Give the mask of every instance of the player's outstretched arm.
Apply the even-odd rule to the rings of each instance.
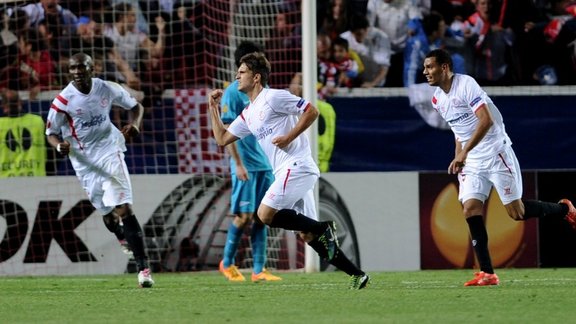
[[[211,123],[214,136],[218,145],[223,146],[227,145],[237,140],[237,137],[228,132],[222,121],[220,117],[220,101],[223,94],[223,90],[217,89],[212,91],[209,95],[209,108],[211,119]]]

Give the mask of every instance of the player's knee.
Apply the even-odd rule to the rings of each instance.
[[[506,210],[509,217],[517,221],[519,221],[524,220],[524,216],[525,210],[524,206],[521,202],[515,201],[514,202],[507,204],[504,206]]]
[[[307,243],[312,241],[315,237],[315,235],[311,233],[299,232],[298,234],[303,241]]]
[[[119,205],[115,207],[114,212],[115,213],[122,219],[131,215],[132,215],[132,212],[130,204],[126,203],[125,204]]]
[[[524,216],[522,212],[516,209],[511,209],[507,210],[509,217],[513,219],[513,220],[520,221],[524,219]]]
[[[117,216],[114,215],[114,211],[110,213],[103,216],[103,221],[106,227],[110,232],[115,233],[120,225],[119,226],[119,221],[117,217]]]
[[[247,225],[250,220],[252,214],[240,213],[241,214],[237,214],[234,219],[234,223],[238,228],[242,228]]]
[[[261,205],[259,208],[256,216],[258,217],[263,224],[270,225],[272,222],[275,212],[275,210],[271,208],[264,205]]]

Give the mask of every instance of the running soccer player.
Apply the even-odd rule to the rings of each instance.
[[[338,245],[334,222],[318,222],[316,214],[313,189],[319,177],[320,172],[311,154],[310,144],[303,132],[310,127],[319,114],[318,110],[305,99],[293,95],[285,90],[267,88],[268,79],[270,74],[270,64],[262,53],[251,53],[242,57],[236,76],[238,83],[238,90],[247,94],[250,103],[227,129],[220,118],[220,103],[223,93],[221,89],[213,90],[209,96],[209,107],[213,132],[218,145],[224,146],[250,135],[254,135],[269,161],[274,171],[275,180],[268,189],[258,208],[257,215],[260,220],[267,225],[305,233],[307,243],[322,257],[333,265],[351,276],[351,289],[363,289],[369,281],[369,276],[350,261],[340,249]]]
[[[257,206],[274,180],[272,169],[265,155],[252,134],[226,147],[231,156],[230,165],[232,185],[231,204],[230,210],[235,216],[227,231],[227,237],[224,249],[223,258],[219,265],[219,269],[229,281],[245,281],[244,276],[238,270],[235,264],[235,257],[239,243],[245,228],[255,215]],[[278,281],[282,279],[270,273],[265,267],[267,255],[267,227],[256,218],[252,221],[250,238],[253,258],[253,271],[251,277],[252,282],[265,281]],[[246,94],[238,90],[238,81],[236,80],[225,89],[222,99],[222,121],[227,125],[239,116],[244,108],[249,105],[249,100]],[[234,53],[235,63],[239,68],[241,57],[251,52],[262,52],[261,47],[252,42],[246,41],[239,44]]]
[[[499,285],[499,279],[493,268],[488,247],[488,237],[483,218],[484,212],[484,204],[493,186],[496,190],[509,216],[514,220],[521,221],[538,217],[564,217],[572,227],[576,228],[576,210],[569,199],[562,199],[557,203],[522,199],[523,190],[520,166],[512,148],[512,143],[506,132],[502,116],[492,100],[473,78],[467,75],[454,73],[452,59],[449,53],[441,48],[428,53],[424,61],[424,74],[429,85],[437,87],[432,98],[433,107],[448,123],[455,136],[455,156],[448,167],[448,174],[458,174],[459,186],[459,199],[462,204],[464,215],[468,224],[475,253],[480,266],[480,271],[474,274],[474,278],[466,282],[465,286]]]
[[[113,233],[119,233],[120,222],[122,222],[125,237],[133,253],[138,268],[138,282],[141,287],[150,287],[154,284],[144,247],[143,234],[141,227],[132,210],[132,188],[127,166],[124,159],[125,139],[139,135],[144,111],[143,106],[118,84],[92,77],[93,71],[93,62],[91,57],[83,53],[77,53],[69,59],[69,70],[71,81],[52,102],[47,119],[46,133],[48,142],[61,154],[68,156],[77,176],[91,203],[101,214],[107,229]],[[120,132],[111,122],[109,116],[113,104],[134,112],[132,123],[125,125]]]

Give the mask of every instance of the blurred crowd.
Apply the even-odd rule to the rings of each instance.
[[[85,52],[93,57],[95,64],[95,76],[120,83],[133,90],[146,92],[146,100],[156,100],[165,88],[196,86],[209,83],[207,66],[215,66],[204,53],[208,47],[203,41],[202,26],[202,14],[193,10],[202,9],[192,1],[85,0],[81,1],[49,0],[18,1],[4,5],[2,13],[2,28],[0,42],[0,89],[29,90],[32,100],[40,91],[60,89],[68,83],[67,66],[68,60],[74,53]]]
[[[576,1],[572,0],[369,0],[365,1],[345,0],[322,1],[318,8],[318,56],[322,96],[331,94],[333,87],[406,87],[425,82],[422,73],[423,60],[428,51],[438,48],[445,48],[452,53],[456,72],[469,74],[476,78],[481,85],[496,86],[523,85],[556,85],[576,84]]]
[[[553,85],[576,84],[576,0],[317,0],[317,46],[319,73],[319,95],[328,97],[341,87],[404,87],[423,82],[422,65],[425,54],[430,50],[441,47],[452,52],[456,71],[472,75],[483,85]],[[206,26],[214,13],[206,11],[208,0],[81,0],[41,0],[37,1],[16,1],[3,4],[0,44],[0,89],[29,90],[32,100],[40,91],[59,89],[67,83],[67,61],[73,53],[83,51],[94,57],[97,77],[119,82],[132,89],[146,93],[146,100],[155,101],[164,89],[212,85],[222,45],[229,43],[224,30],[217,34],[207,32]],[[272,86],[288,88],[292,78],[300,70],[301,48],[300,0],[285,0],[278,10],[273,27],[264,45],[273,67]]]

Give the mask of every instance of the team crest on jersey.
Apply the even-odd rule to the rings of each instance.
[[[104,108],[108,106],[109,102],[108,98],[102,98],[100,102],[101,107]]]
[[[265,116],[266,115],[264,111],[260,111],[259,116],[259,118],[261,121],[264,120]]]
[[[75,110],[77,115],[82,115],[83,113],[83,112],[82,108],[78,108]]]
[[[229,109],[228,105],[224,105],[222,108],[222,113],[226,113],[230,110]]]

